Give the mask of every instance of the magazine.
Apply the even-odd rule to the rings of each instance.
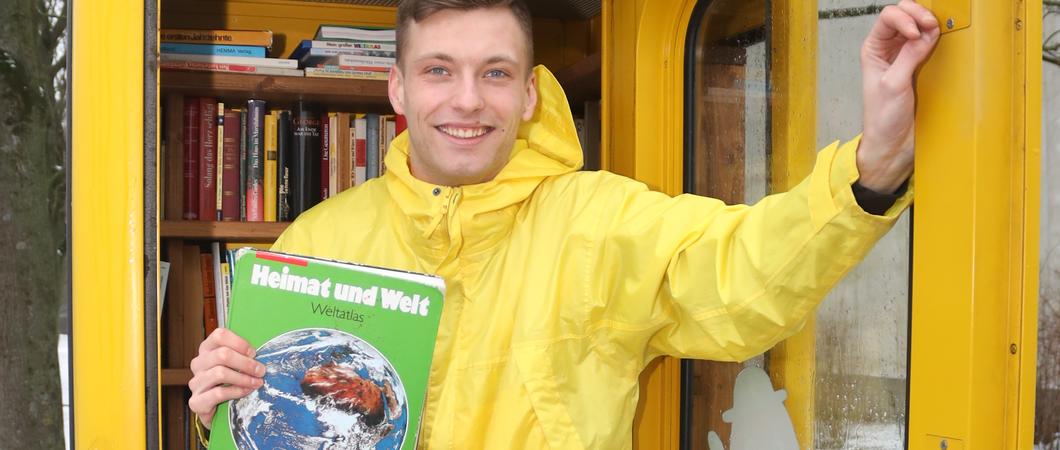
[[[236,251],[229,327],[256,348],[255,358],[266,366],[264,385],[243,398],[220,404],[213,420],[210,449],[338,448],[363,450],[416,448],[430,365],[443,304],[444,280],[433,276],[245,248]]]

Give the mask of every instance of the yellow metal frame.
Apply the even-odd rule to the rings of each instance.
[[[944,438],[950,448],[1010,449],[1029,448],[1033,433],[1037,294],[1037,245],[1040,155],[1040,0],[1017,1],[963,0],[968,5],[970,25],[948,32],[920,76],[917,132],[917,210],[915,224],[909,423],[909,449],[937,449]],[[672,194],[681,192],[682,158],[684,40],[694,0],[622,0],[603,1],[603,168],[639,179],[655,189]],[[779,189],[788,188],[808,172],[814,151],[814,130],[793,125],[815,115],[815,91],[798,89],[815,85],[816,10],[810,2],[776,1],[774,24],[780,35],[772,44],[792,57],[774,61],[774,138],[773,183]],[[802,447],[811,448],[813,432],[813,323],[771,354],[772,375],[790,392],[788,403]],[[644,378],[646,405],[638,416],[636,444],[641,448],[676,448],[679,407],[679,374],[674,360],[665,360]],[[954,8],[953,2],[936,1],[940,7]]]
[[[102,0],[92,2],[72,1],[71,136],[71,245],[72,271],[73,433],[77,448],[143,448],[146,442],[144,340],[143,131],[143,54],[144,2]]]

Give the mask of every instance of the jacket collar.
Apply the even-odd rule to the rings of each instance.
[[[415,178],[408,169],[409,141],[406,131],[394,139],[385,158],[387,170],[384,180],[391,197],[404,217],[406,235],[416,252],[435,270],[447,260],[460,256],[470,257],[489,249],[509,235],[518,209],[545,178],[577,171],[582,165],[582,152],[564,92],[555,77],[543,65],[534,68],[537,81],[538,105],[531,120],[522,123],[508,163],[494,179],[485,183],[455,187],[437,186]]]

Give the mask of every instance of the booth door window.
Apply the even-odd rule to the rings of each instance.
[[[808,13],[816,15],[816,42],[802,53],[789,43],[793,35],[806,30],[785,29],[794,21],[773,19],[805,8],[794,1],[701,0],[692,16],[686,48],[685,190],[729,202],[753,204],[770,193],[783,191],[780,172],[798,156],[777,160],[777,155],[808,155],[834,141],[854,139],[861,131],[859,48],[879,10],[874,1],[822,0]],[[810,356],[804,369],[813,378],[778,377],[769,352],[744,363],[683,362],[682,448],[739,448],[732,443],[749,442],[735,422],[734,399],[753,397],[734,392],[737,376],[751,366],[771,374],[772,389],[807,393],[796,399],[780,394],[791,421],[748,428],[758,434],[775,432],[779,439],[795,430],[799,448],[830,449],[905,449],[908,374],[911,223],[908,211],[861,265],[852,271],[828,296],[804,332],[813,334],[786,352]],[[785,83],[773,69],[777,67],[816,67],[816,74],[794,73],[807,82],[802,86]],[[814,89],[816,101],[813,110],[798,112],[789,103],[798,89]],[[802,141],[815,148],[779,148],[789,141],[775,138],[780,133],[817,137]],[[815,58],[815,64],[793,64],[791,58]],[[783,385],[781,379],[797,380],[798,385]]]

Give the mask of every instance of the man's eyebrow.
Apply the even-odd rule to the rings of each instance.
[[[443,61],[454,64],[455,60],[451,55],[439,52],[426,54],[414,60],[417,62],[434,59]],[[486,64],[507,63],[517,65],[517,61],[513,58],[509,56],[500,54],[489,57],[485,62]]]

